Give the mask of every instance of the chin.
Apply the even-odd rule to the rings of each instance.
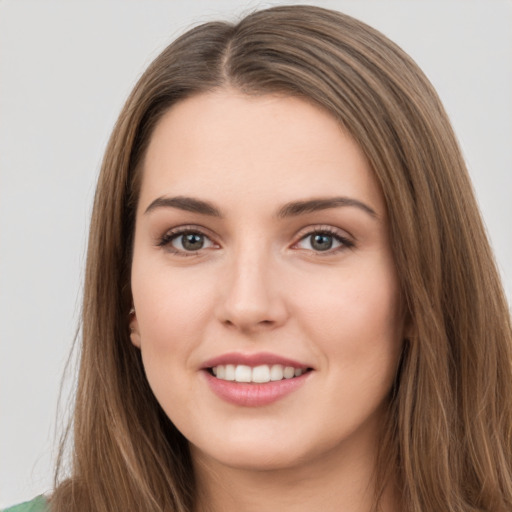
[[[382,411],[376,411],[367,418],[353,418],[341,425],[337,422],[329,428],[325,423],[309,422],[305,419],[299,423],[292,421],[285,424],[278,421],[269,423],[261,422],[255,423],[243,421],[220,430],[209,431],[206,439],[203,434],[189,437],[193,459],[207,463],[210,467],[218,465],[245,471],[277,471],[306,469],[310,471],[313,466],[324,467],[334,467],[344,460],[353,460],[374,456],[375,443],[378,442],[378,425],[382,424]]]
[[[194,436],[189,437],[191,453],[193,458],[197,457],[209,462],[243,470],[263,471],[283,469],[295,466],[305,459],[308,451],[306,442],[307,436],[301,435],[293,436],[293,432],[286,430],[277,435],[276,429],[270,429],[266,433],[264,424],[257,431],[252,428],[227,428],[214,434],[211,430],[207,439],[201,436],[194,440]]]
[[[299,467],[307,457],[303,454],[299,454],[284,450],[277,450],[275,446],[261,447],[247,448],[243,450],[231,450],[220,453],[214,452],[205,452],[194,447],[192,450],[193,456],[206,461],[211,461],[233,469],[245,471],[257,472],[280,471]]]
[[[317,432],[308,435],[299,428],[283,431],[277,436],[275,430],[267,435],[249,430],[230,435],[228,432],[214,443],[211,438],[207,442],[196,445],[191,444],[192,457],[213,464],[217,464],[234,469],[248,471],[278,471],[298,469],[304,466],[308,466],[316,460],[324,460],[327,454],[335,450],[339,440],[328,437],[322,440],[322,436]]]

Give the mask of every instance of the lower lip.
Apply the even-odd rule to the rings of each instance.
[[[218,396],[225,401],[235,405],[249,407],[257,407],[271,404],[283,398],[296,390],[304,384],[312,372],[309,371],[298,377],[265,383],[241,383],[219,379],[212,375],[207,371],[203,371],[210,389]]]

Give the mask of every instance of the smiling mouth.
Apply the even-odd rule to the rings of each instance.
[[[299,377],[305,373],[311,371],[311,368],[298,368],[291,366],[287,366],[279,364],[254,366],[227,364],[225,365],[219,365],[206,369],[210,374],[221,380],[243,383],[263,383],[274,382]]]

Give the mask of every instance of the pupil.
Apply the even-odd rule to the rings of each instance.
[[[314,249],[319,251],[323,251],[327,250],[331,248],[333,243],[332,236],[323,234],[312,235],[312,240],[311,244]]]
[[[197,234],[190,233],[192,234],[187,234],[183,236],[182,244],[185,249],[190,250],[198,250],[202,248],[204,244],[204,236]]]

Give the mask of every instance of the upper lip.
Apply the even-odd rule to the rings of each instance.
[[[253,367],[261,365],[280,365],[303,369],[311,368],[311,366],[280,355],[269,353],[263,353],[246,354],[233,352],[221,355],[208,360],[202,365],[203,369],[211,368],[221,365],[233,364],[234,365],[245,365]]]

